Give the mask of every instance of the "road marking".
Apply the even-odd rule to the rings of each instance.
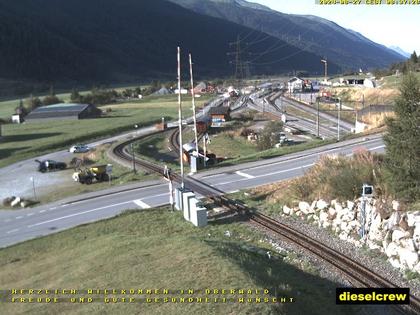
[[[53,210],[57,209],[57,207],[52,207],[48,210]]]
[[[283,170],[275,172],[269,172],[271,173],[256,176],[253,178],[258,178],[275,175],[276,174],[284,173],[292,171],[309,167],[310,167],[316,164],[314,163],[310,163],[312,164],[309,164],[293,168],[285,170]],[[246,179],[241,179],[233,181],[226,182],[222,183],[218,183],[217,185],[225,185],[233,183],[240,181],[249,180],[248,178],[244,178]]]
[[[368,149],[372,151],[378,149],[385,148],[385,145],[380,145],[382,146],[378,146],[373,148]]]
[[[76,213],[69,215],[53,219],[37,223],[30,225],[26,226],[29,228],[49,223],[76,216],[81,215],[88,213],[105,209],[125,204],[131,203],[133,201],[126,201],[128,202],[124,202],[116,204],[106,206],[89,210],[81,212]]]
[[[141,200],[140,199],[138,200],[133,200],[133,202],[141,208],[143,209],[147,209],[151,207],[150,206]]]
[[[169,192],[160,194],[157,195],[149,196],[142,198],[142,200],[156,198],[154,197],[159,197],[169,195]]]
[[[20,229],[15,229],[8,231],[5,233],[10,234],[16,232],[20,231],[18,230]]]
[[[251,179],[255,178],[256,177],[242,172],[240,171],[239,171],[234,172],[238,175],[239,175],[246,178]]]
[[[31,216],[35,214],[34,213],[31,213],[27,214],[27,216]]]
[[[40,210],[39,213],[43,213],[47,211],[45,210]]]
[[[20,216],[16,217],[16,219],[22,219],[23,217],[24,216]]]
[[[232,193],[237,193],[241,190],[235,190],[227,192],[231,194]]]
[[[344,146],[336,148],[327,149],[323,151],[311,153],[306,155],[289,158],[288,158],[284,160],[267,164],[256,166],[250,166],[252,167],[241,169],[245,171],[253,170],[261,168],[270,167],[274,165],[287,163],[319,155],[320,156],[324,155],[329,152],[335,151],[339,151],[343,149],[348,149],[356,146],[365,145],[374,142],[383,140],[380,138],[376,138],[378,139],[373,139],[362,142],[351,144],[347,145],[349,146]],[[367,148],[369,151],[376,148]],[[295,154],[299,154],[299,152],[297,153],[293,153]],[[254,162],[249,162],[252,163],[256,163]],[[314,148],[317,149],[319,148]]]
[[[153,190],[159,189],[161,187],[167,187],[167,184],[156,184],[151,186],[141,187],[137,188],[119,192],[102,195],[95,197],[94,196],[95,201],[96,199],[105,198],[113,196],[125,194],[129,194],[135,191],[152,189]],[[68,204],[62,205],[62,207],[65,206],[83,203],[92,201],[93,198],[92,198],[88,198],[88,199],[76,201],[72,202]]]

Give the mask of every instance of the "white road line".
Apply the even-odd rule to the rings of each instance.
[[[359,143],[351,144],[347,146],[337,148],[333,148],[318,152],[316,152],[306,155],[288,159],[263,165],[250,167],[248,168],[242,169],[242,171],[253,170],[261,168],[273,166],[274,165],[287,163],[303,159],[314,156],[320,155],[320,156],[324,155],[329,152],[334,151],[338,151],[344,149],[348,149],[352,147],[369,144],[369,143],[374,142],[381,140],[382,139],[373,139],[363,142],[364,143]],[[372,150],[376,148],[374,148],[369,148],[366,150]]]
[[[227,192],[231,194],[233,193],[237,193],[241,190],[234,190],[232,191]]]
[[[20,216],[16,217],[16,219],[22,219],[23,217],[24,216]]]
[[[373,150],[371,151],[378,149],[385,148],[385,145],[380,145],[382,146],[373,147],[375,148],[371,148],[368,150]]]
[[[154,197],[159,197],[169,195],[169,192],[160,194],[157,195],[149,196],[142,198],[142,200],[156,198]]]
[[[267,174],[259,175],[258,175],[253,178],[258,178],[275,175],[276,174],[284,173],[292,171],[309,167],[310,167],[316,164],[314,163],[310,163],[312,164],[309,164],[293,168],[285,170],[278,171],[276,172],[272,172]],[[233,181],[226,182],[222,183],[218,183],[217,185],[225,185],[233,183],[240,181],[249,180],[248,178],[244,178],[246,179],[241,179]]]
[[[40,210],[39,213],[43,213],[47,211],[45,210]]]
[[[27,216],[31,216],[35,214],[34,213],[31,213],[27,214]]]
[[[20,229],[15,229],[8,231],[5,233],[10,234],[16,232],[20,231],[18,230]]]
[[[151,207],[150,206],[141,200],[140,199],[138,200],[133,200],[133,202],[141,208],[143,209],[147,209]]]
[[[57,207],[52,207],[48,210],[53,210],[57,209]]]
[[[240,171],[237,171],[235,172],[236,174],[249,179],[255,178],[256,177],[245,173],[244,173]]]
[[[112,193],[108,195],[103,195],[95,197],[94,196],[95,199],[106,198],[112,196],[120,195],[125,194],[129,194],[135,191],[152,189],[155,190],[161,188],[159,187],[164,187],[167,185],[165,184],[159,184],[150,186],[142,187],[141,187],[125,191],[115,192],[117,193]],[[92,199],[90,198],[88,199],[82,200],[73,202],[68,204],[62,205],[60,206],[62,207],[70,205],[78,204],[92,201]]]
[[[131,203],[133,201],[126,201],[128,202],[124,202],[116,204],[106,206],[89,210],[81,212],[76,213],[69,215],[53,219],[37,223],[30,225],[26,226],[29,228],[57,221],[64,219],[65,219],[76,216],[81,215],[92,212],[105,209],[108,208],[125,204]]]

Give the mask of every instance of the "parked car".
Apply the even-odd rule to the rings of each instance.
[[[43,173],[47,171],[56,170],[63,170],[67,168],[67,167],[66,163],[62,162],[58,162],[53,160],[43,160],[45,161],[34,160],[39,163],[38,170],[39,171]]]
[[[84,153],[90,151],[90,149],[87,145],[81,144],[77,145],[75,145],[70,148],[69,151],[69,152],[74,153]]]

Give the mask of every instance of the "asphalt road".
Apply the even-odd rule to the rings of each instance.
[[[161,205],[167,204],[169,199],[168,184],[164,181],[148,186],[142,183],[142,187],[128,191],[114,192],[109,195],[99,196],[94,198],[66,203],[58,202],[33,208],[0,212],[0,247],[4,247],[37,237],[50,234],[82,224],[112,217],[127,209],[145,209]],[[227,193],[300,176],[318,160],[321,155],[328,154],[338,154],[351,155],[355,150],[363,148],[377,152],[383,152],[384,145],[381,137],[377,136],[367,140],[356,139],[277,158],[222,168],[200,173],[194,176],[211,185]]]
[[[73,180],[70,175],[61,171],[42,173],[37,171],[38,164],[34,161],[35,159],[42,160],[48,159],[67,162],[78,155],[69,152],[65,150],[52,153],[17,162],[5,167],[0,168],[0,201],[7,197],[14,196],[32,198],[33,194],[33,187],[29,177],[35,178],[36,191],[39,195],[44,194],[58,186],[71,183]],[[88,143],[89,147],[94,148],[99,145],[133,137],[147,134],[155,131],[155,126],[150,126],[134,131],[109,138],[100,140],[94,142]]]

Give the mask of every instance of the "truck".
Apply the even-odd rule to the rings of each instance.
[[[84,184],[90,185],[95,180],[98,182],[108,181],[109,180],[109,176],[107,172],[107,165],[96,165],[98,166],[94,166],[86,168],[80,169],[73,173],[72,177],[74,181]]]
[[[38,171],[44,173],[48,171],[55,170],[63,170],[67,168],[67,167],[66,163],[52,160],[44,160],[42,161],[36,160],[34,161],[38,163]]]

